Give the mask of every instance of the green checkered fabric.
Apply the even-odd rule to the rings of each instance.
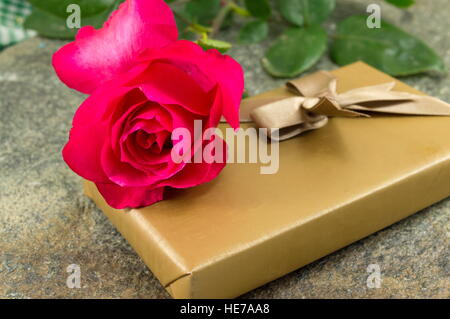
[[[0,50],[8,46],[23,40],[36,34],[34,31],[23,29],[23,23],[26,17],[31,13],[31,5],[27,1],[23,0],[0,0]]]

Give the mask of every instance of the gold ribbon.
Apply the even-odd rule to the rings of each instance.
[[[425,115],[450,116],[450,105],[436,98],[392,90],[396,82],[390,82],[379,85],[360,87],[337,95],[336,88],[337,80],[330,72],[320,71],[304,77],[286,83],[288,89],[294,96],[281,99],[277,98],[266,98],[248,100],[246,111],[241,113],[241,122],[253,121],[259,128],[267,128],[268,136],[273,140],[285,140],[307,131],[320,128],[327,124],[328,118],[333,116],[348,117],[370,117],[365,112],[375,112],[405,115]],[[272,135],[273,131],[278,131],[279,134]]]

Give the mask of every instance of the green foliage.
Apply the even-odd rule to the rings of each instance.
[[[352,16],[338,24],[336,39],[331,50],[331,55],[334,61],[340,65],[344,65],[358,60],[362,60],[383,71],[395,76],[401,76],[415,74],[428,71],[432,71],[445,72],[445,67],[443,62],[434,51],[421,41],[396,27],[388,23],[383,21],[380,28],[369,29],[366,25],[366,16]]]
[[[191,0],[185,4],[185,8],[184,10],[187,16],[187,18],[194,22],[201,24],[210,24],[220,10],[221,6],[220,0]]]
[[[326,20],[331,13],[335,7],[335,0],[278,0],[279,5],[279,9],[282,15],[286,20],[295,25],[300,26],[315,24],[319,24]]]
[[[287,29],[276,41],[269,49],[262,60],[262,65],[267,72],[273,76],[278,77],[293,77],[308,69],[318,61],[326,49],[327,36],[325,31],[320,25],[314,25],[304,28],[298,28],[298,27]]]
[[[71,4],[76,4],[80,6],[83,17],[89,17],[100,14],[111,9],[111,7],[115,5],[116,0],[50,0],[28,0],[28,2],[32,4],[32,6],[48,13],[64,19],[68,16],[67,7]]]
[[[33,6],[33,10],[31,15],[26,18],[24,25],[26,28],[36,30],[42,36],[61,39],[73,39],[79,29],[71,29],[67,27],[66,20],[70,13],[67,12],[67,6],[70,4],[76,4],[80,6],[81,12],[81,26],[91,25],[97,28],[101,27],[107,19],[112,11],[114,11],[123,0],[28,0]]]
[[[327,35],[322,25],[332,13],[336,5],[336,0],[165,0],[173,9],[181,38],[195,41],[205,49],[215,48],[224,53],[231,48],[231,44],[220,40],[220,32],[234,23],[242,26],[237,37],[237,42],[243,45],[257,43],[266,39],[273,24],[285,25],[285,29],[268,49],[261,60],[263,68],[271,75],[277,77],[294,77],[314,65],[326,51]],[[362,60],[392,75],[398,76],[431,71],[445,72],[445,66],[442,60],[434,51],[421,41],[398,28],[383,21],[380,29],[370,29],[366,22],[367,17],[359,15],[350,17],[338,24],[336,34],[332,36],[333,40],[330,52],[332,58],[337,64],[344,65],[358,60]],[[66,20],[69,15],[66,11],[68,4],[79,4],[82,13],[81,24],[99,28],[112,12],[123,0],[27,0],[34,6],[33,13],[26,19],[25,26],[38,31],[40,35],[53,38],[72,39],[78,30],[66,28]],[[407,8],[414,4],[415,0],[384,0],[399,8]]]
[[[259,42],[263,40],[267,37],[269,29],[267,21],[261,20],[253,20],[246,23],[240,31],[239,35],[239,39],[238,39],[241,44],[250,44]]]
[[[227,42],[213,39],[210,39],[206,37],[202,37],[201,39],[197,40],[197,42],[202,48],[206,50],[211,49],[217,49],[219,52],[224,53],[230,49],[231,48],[231,44]]]
[[[415,0],[384,0],[387,2],[400,8],[407,8],[411,6],[415,3]]]
[[[195,32],[192,31],[194,24],[190,23],[184,15],[184,14],[174,10],[176,23],[179,33],[179,38],[181,39],[190,40],[194,40],[195,38]]]
[[[252,16],[262,19],[266,19],[270,18],[271,14],[271,8],[269,3],[268,0],[245,0],[245,6]]]

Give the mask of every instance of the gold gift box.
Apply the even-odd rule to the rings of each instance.
[[[85,182],[85,190],[132,246],[171,295],[176,298],[233,298],[286,274],[394,223],[450,195],[450,117],[426,116],[386,116],[366,118],[332,118],[325,127],[280,143],[280,160],[278,173],[271,175],[260,175],[260,164],[228,164],[219,177],[209,183],[189,189],[176,191],[169,199],[145,208],[119,211],[109,207],[91,182]],[[338,93],[364,86],[396,81],[395,90],[424,94],[363,63],[359,62],[331,72],[338,78]],[[264,96],[290,96],[285,87],[262,94]]]

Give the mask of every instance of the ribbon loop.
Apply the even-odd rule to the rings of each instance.
[[[292,80],[286,83],[288,90],[297,95],[305,97],[319,97],[329,93],[331,88],[333,88],[333,82],[336,83],[336,78],[331,74],[327,72],[323,71],[319,71],[298,79]],[[334,88],[336,87],[334,84]]]

